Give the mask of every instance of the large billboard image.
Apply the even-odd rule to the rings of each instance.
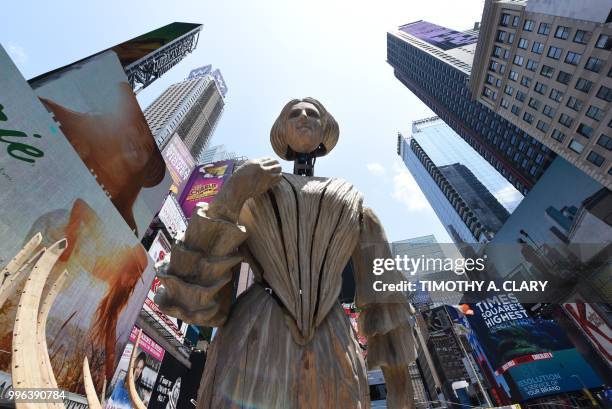
[[[234,161],[229,160],[198,166],[194,170],[181,195],[179,202],[186,217],[190,218],[198,202],[203,202],[210,203],[219,192],[224,182],[233,173],[234,167]]]
[[[84,356],[88,356],[95,385],[100,391],[105,377],[110,378],[153,279],[153,266],[145,250],[55,122],[1,47],[0,49],[0,141],[0,202],[2,206],[0,217],[0,268],[4,266],[36,232],[42,234],[42,246],[46,247],[63,238],[67,238],[67,246],[51,272],[49,282],[54,282],[62,272],[67,271],[65,281],[49,314],[46,331],[49,356],[60,388],[73,392],[83,393],[81,370]],[[16,286],[0,309],[0,351],[10,351],[19,292],[27,273],[15,279]],[[0,353],[0,371],[10,372],[11,353]]]
[[[464,33],[424,21],[419,21],[413,23],[407,24],[400,27],[400,30],[443,50],[447,50],[466,45],[477,43],[478,39],[477,35],[470,33]]]
[[[178,134],[174,134],[162,151],[162,155],[166,163],[173,181],[173,186],[171,190],[178,196],[180,195],[196,164],[189,150]]]
[[[497,375],[503,375],[509,379],[513,390],[512,401],[583,389],[583,385],[575,379],[576,375],[588,387],[597,387],[602,385],[602,381],[574,347],[561,327],[553,320],[532,317],[513,295],[509,294],[506,299],[493,299],[470,305],[475,314],[468,316],[469,323]]]
[[[113,52],[106,52],[68,67],[44,78],[30,83],[36,94],[58,122],[63,133],[110,199],[131,229],[141,238],[163,202],[171,183],[171,177],[167,174],[165,163],[117,57]]]

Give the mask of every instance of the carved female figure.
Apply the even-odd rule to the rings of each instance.
[[[408,366],[414,359],[413,335],[408,319],[412,309],[402,294],[374,293],[371,282],[382,278],[372,275],[372,259],[391,257],[382,226],[372,211],[362,206],[362,195],[348,182],[340,179],[285,174],[276,160],[265,158],[247,162],[234,173],[211,206],[203,205],[194,213],[184,238],[173,247],[171,260],[160,275],[164,288],[157,293],[156,301],[165,312],[187,322],[220,327],[210,349],[198,401],[198,408],[370,408],[365,366],[348,319],[337,299],[341,288],[342,272],[349,259],[353,258],[357,288],[356,305],[364,310],[360,317],[360,331],[368,337],[368,366],[382,368],[387,382],[389,408],[413,408]],[[291,100],[283,109],[271,130],[271,142],[276,153],[283,159],[324,155],[334,149],[340,131],[335,120],[316,99]],[[255,274],[255,282],[231,308],[232,277],[230,268],[242,260],[248,261]],[[385,273],[385,280],[400,280],[398,272]]]

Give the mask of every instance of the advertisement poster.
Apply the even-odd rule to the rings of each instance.
[[[184,186],[196,165],[196,163],[187,147],[181,139],[178,134],[175,133],[163,149],[162,154],[173,181],[173,185],[171,189],[176,196],[180,195]]]
[[[61,130],[128,225],[140,239],[160,207],[171,185],[171,178],[166,171],[166,165],[153,137],[143,114],[116,55],[109,51],[65,68],[38,81],[31,81],[30,84],[39,98],[58,123]]]
[[[519,396],[512,396],[512,400],[527,399],[564,392],[579,390],[583,387],[575,377],[579,377],[587,387],[599,387],[603,383],[570,342],[562,328],[553,320],[532,317],[511,293],[506,299],[493,299],[470,305],[475,314],[468,316],[468,321],[497,375],[504,375],[511,379],[518,389]]]
[[[576,303],[568,303],[564,304],[564,308],[580,327],[595,346],[603,358],[607,361],[608,365],[612,365],[612,330],[603,315],[598,312],[593,305],[582,302]]]
[[[181,195],[179,202],[186,217],[190,218],[197,203],[202,202],[210,203],[219,192],[226,179],[233,173],[234,165],[234,161],[227,160],[199,166],[194,170]]]
[[[200,374],[194,372],[199,370],[193,365],[192,370],[189,370],[171,355],[166,354],[162,363],[157,380],[154,387],[148,409],[172,409],[195,408],[191,401],[197,399],[197,391],[199,383],[193,383],[193,378],[197,379],[201,379],[201,367]]]
[[[81,368],[84,357],[88,357],[96,389],[101,390],[105,378],[110,379],[154,277],[153,265],[144,249],[48,112],[6,54],[4,50],[0,48],[0,182],[0,201],[2,208],[0,219],[0,267],[4,266],[32,236],[40,232],[43,238],[41,245],[46,247],[65,237],[68,245],[48,277],[51,283],[66,269],[66,279],[48,317],[46,330],[49,356],[59,387],[70,392],[83,393]],[[0,350],[10,351],[19,290],[24,286],[22,282],[0,309]],[[10,372],[11,353],[0,353],[0,371]]]
[[[159,219],[165,226],[172,238],[175,239],[186,231],[187,225],[187,221],[178,202],[173,194],[169,194],[167,197],[158,214]]]
[[[150,256],[156,265],[159,262],[164,260],[166,256],[170,253],[171,249],[170,241],[163,232],[162,230],[159,230],[148,251],[149,256]]]
[[[161,346],[154,342],[150,337],[143,333],[141,337],[134,366],[134,382],[138,395],[146,407],[149,404],[153,387],[158,376],[163,358],[167,355]],[[108,390],[109,395],[105,405],[105,409],[132,409],[127,386],[127,373],[130,359],[139,328],[134,326],[130,335],[129,341],[124,350]]]

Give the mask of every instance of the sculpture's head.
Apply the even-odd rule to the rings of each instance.
[[[301,100],[295,99],[286,104],[272,127],[270,134],[271,143],[276,154],[286,160],[295,160],[298,154],[309,154],[313,156],[323,156],[330,152],[338,142],[339,128],[337,123],[320,102],[312,98],[305,98]]]

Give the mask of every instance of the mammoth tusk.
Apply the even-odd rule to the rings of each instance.
[[[90,409],[101,409],[101,405],[97,398],[94,384],[91,375],[87,356],[85,357],[83,363],[83,378],[88,404]]]
[[[38,355],[41,359],[41,374],[46,382],[48,382],[51,388],[57,388],[58,386],[52,367],[48,351],[46,336],[46,326],[47,320],[50,310],[66,279],[68,273],[65,269],[50,287],[39,308],[38,316],[37,331],[39,350]]]
[[[44,247],[37,252],[14,273],[9,275],[6,279],[4,283],[0,288],[0,309],[9,297],[15,293],[17,289],[22,287],[25,279],[29,275],[25,273],[32,264],[36,262],[41,255],[47,250]]]
[[[142,329],[140,329],[136,338],[133,349],[131,354],[130,361],[128,369],[128,383],[129,395],[133,405],[135,409],[146,409],[146,407],[138,395],[136,389],[135,385],[133,371],[134,373],[134,366],[137,354],[137,349],[142,333]]]
[[[41,233],[37,233],[36,235],[31,238],[28,242],[6,266],[1,272],[2,282],[2,286],[4,285],[5,279],[19,270],[35,249],[39,246],[42,241],[42,237]]]
[[[48,354],[47,350],[41,351],[37,322],[40,301],[45,283],[54,265],[67,246],[67,239],[62,239],[45,251],[35,265],[23,288],[18,305],[13,332],[12,349],[12,381],[15,389],[28,388],[53,388],[50,379],[43,374],[47,369],[45,355],[48,361]],[[62,403],[46,403],[16,402],[16,409],[38,409],[65,408]]]

